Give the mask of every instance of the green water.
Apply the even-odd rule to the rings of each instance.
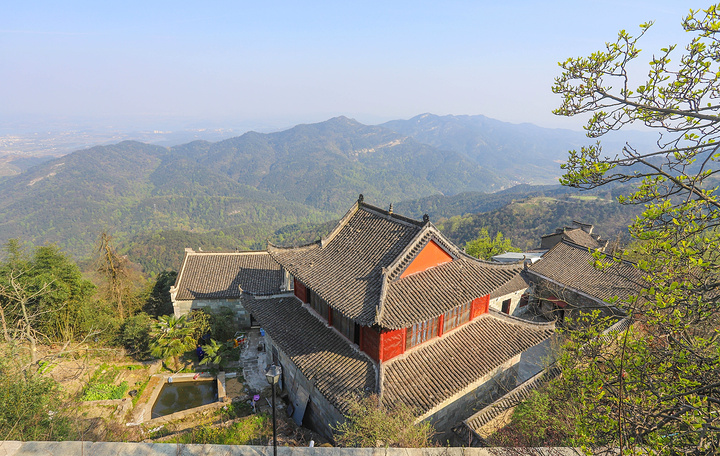
[[[151,417],[156,418],[214,402],[217,400],[217,383],[215,379],[210,381],[197,381],[187,382],[165,383],[152,409]]]

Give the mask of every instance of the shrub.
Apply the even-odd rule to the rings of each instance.
[[[126,349],[129,354],[139,360],[149,359],[150,355],[150,331],[152,320],[150,316],[144,313],[140,313],[126,319],[123,323],[120,329],[118,337],[118,342]]]
[[[20,440],[24,441],[39,440],[65,440],[72,437],[70,420],[61,412],[64,408],[61,402],[59,385],[53,380],[39,374],[31,375],[23,375],[10,367],[0,362],[0,440]]]
[[[122,399],[128,388],[127,382],[123,382],[119,385],[114,384],[120,370],[118,366],[109,366],[104,363],[98,367],[83,391],[81,400],[86,401],[117,399]]]
[[[217,311],[211,313],[210,324],[212,337],[216,340],[224,342],[232,339],[237,331],[237,325],[235,320],[235,314],[231,308],[224,307]]]
[[[87,386],[81,399],[83,401],[107,400],[118,399],[122,399],[127,391],[128,387],[128,383],[124,381],[119,385],[114,385],[105,383],[91,384]]]
[[[431,438],[435,433],[431,424],[426,422],[414,424],[417,414],[415,410],[404,405],[400,405],[389,408],[379,404],[378,396],[374,394],[364,398],[354,398],[349,403],[349,410],[345,416],[345,422],[341,423],[335,430],[335,439],[338,445],[344,447],[375,447],[379,445],[386,447],[418,448],[435,446]]]
[[[538,390],[532,391],[530,395],[514,409],[511,424],[489,438],[489,443],[501,446],[531,446],[575,446],[574,437],[576,433],[575,424],[577,404],[571,398],[559,391],[552,383]]]

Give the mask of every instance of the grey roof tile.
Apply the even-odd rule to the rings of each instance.
[[[545,254],[542,259],[529,267],[528,273],[542,279],[549,279],[569,288],[583,293],[594,298],[600,302],[616,297],[625,299],[639,292],[644,282],[642,273],[629,262],[623,261],[615,264],[608,268],[601,270],[594,267],[595,260],[590,250],[586,247],[569,242],[565,240],[556,245]]]
[[[468,257],[448,241],[428,222],[414,221],[363,203],[358,203],[348,213],[328,237],[316,243],[301,247],[287,249],[270,246],[269,253],[294,276],[334,308],[361,325],[378,324],[386,328],[397,329],[437,316],[457,306],[490,293],[507,282],[521,270],[522,266],[491,263]],[[453,257],[453,261],[424,271],[401,278],[403,272],[416,256],[430,241],[434,241]]]
[[[394,261],[421,229],[422,223],[410,222],[362,203],[353,208],[328,238],[320,242],[299,248],[285,249],[269,246],[269,253],[294,276],[333,307],[348,317],[362,324],[373,324],[383,282],[382,271]]]
[[[595,249],[602,247],[602,246],[595,237],[589,234],[581,228],[574,229],[566,230],[565,229],[563,238],[568,240],[574,243],[588,248]]]
[[[490,299],[492,299],[507,295],[508,294],[522,290],[527,289],[529,285],[522,273],[521,275],[522,270],[518,270],[516,274],[508,281],[500,287],[495,289],[490,295]]]
[[[416,408],[421,412],[426,412],[463,390],[518,354],[552,336],[554,332],[554,325],[525,322],[491,311],[441,337],[425,343],[402,356],[389,361],[385,366],[382,402],[387,405],[403,404]]]
[[[376,373],[374,363],[366,356],[353,347],[345,338],[322,322],[316,317],[294,297],[259,298],[246,295],[243,299],[243,304],[259,321],[272,339],[324,396],[342,412],[347,411],[347,400],[355,394],[364,394],[370,391],[376,391]]]
[[[378,322],[381,326],[392,329],[405,328],[417,322],[436,317],[456,307],[491,293],[520,273],[524,266],[517,264],[497,264],[482,261],[462,255],[453,261],[388,283],[387,297],[382,305]]]
[[[270,294],[279,292],[282,282],[282,274],[281,267],[265,252],[187,252],[175,286],[177,290],[176,300],[240,298],[243,291],[254,294]]]

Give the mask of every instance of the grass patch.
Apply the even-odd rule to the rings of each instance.
[[[251,414],[252,410],[251,405],[245,402],[237,402],[235,403],[231,403],[224,407],[219,410],[220,413],[223,417],[223,421],[228,421],[247,416]]]
[[[270,416],[266,414],[257,414],[245,417],[227,426],[209,427],[211,426],[201,426],[190,431],[173,439],[173,443],[193,444],[212,444],[235,445],[266,445],[272,435],[272,428]]]

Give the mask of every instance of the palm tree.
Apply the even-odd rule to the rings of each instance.
[[[151,354],[156,357],[165,361],[172,357],[174,367],[179,366],[179,356],[194,347],[194,329],[185,316],[177,317],[173,315],[159,316],[158,321],[153,323],[151,329],[151,341],[150,346]]]
[[[227,349],[226,345],[218,343],[215,339],[211,339],[208,345],[202,345],[202,349],[206,356],[201,360],[199,364],[204,365],[206,364],[217,365],[220,367],[224,353]]]

